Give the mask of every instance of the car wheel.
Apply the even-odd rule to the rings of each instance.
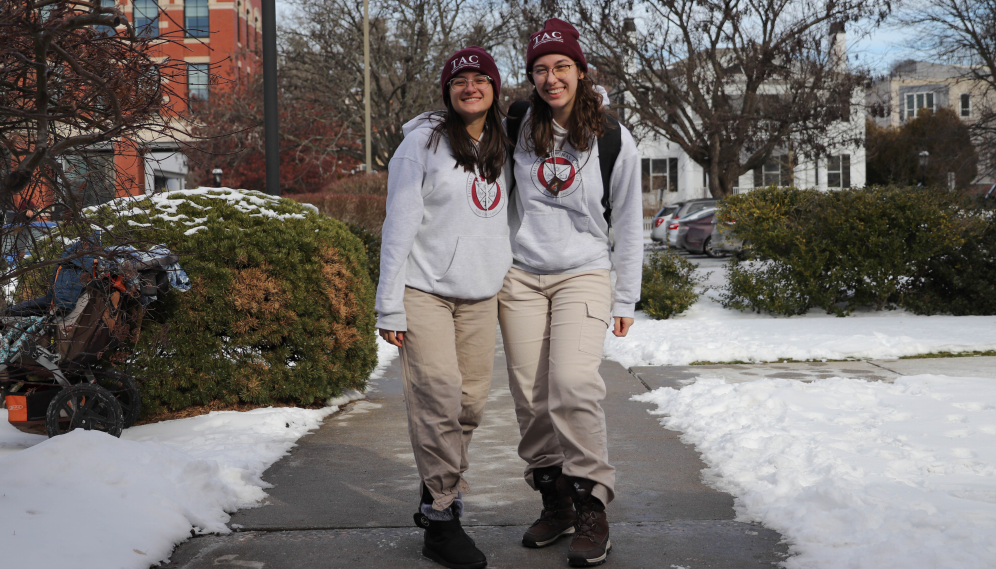
[[[720,256],[718,251],[715,250],[712,245],[712,239],[709,235],[705,240],[703,244],[703,250],[706,255],[711,258],[716,258]]]

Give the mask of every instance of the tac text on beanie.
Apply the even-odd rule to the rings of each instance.
[[[580,71],[587,72],[587,64],[584,54],[578,41],[579,33],[570,23],[556,18],[550,18],[544,24],[544,28],[534,33],[530,37],[526,55],[526,68],[527,72],[531,71],[534,61],[541,56],[549,54],[561,54],[569,57],[577,63]],[[531,82],[532,77],[527,74]]]
[[[492,78],[494,89],[494,94],[496,101],[500,93],[501,81],[500,75],[495,61],[483,48],[476,46],[471,46],[460,50],[451,55],[444,65],[441,74],[441,88],[444,99],[448,96],[448,89],[447,85],[451,78],[461,72],[471,70],[476,70]]]

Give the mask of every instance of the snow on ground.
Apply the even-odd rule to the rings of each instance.
[[[719,302],[717,289],[724,283],[723,266],[700,272],[709,279],[703,284],[711,288],[685,313],[668,320],[651,320],[638,311],[635,323],[626,338],[617,338],[608,332],[604,350],[604,357],[618,361],[627,367],[641,365],[686,365],[696,362],[728,362],[733,361],[764,362],[782,359],[807,360],[834,359],[887,359],[938,352],[963,352],[996,350],[996,316],[918,316],[901,310],[863,311],[841,318],[816,310],[804,316],[780,317],[724,309]]]
[[[257,505],[266,497],[262,472],[292,448],[298,438],[319,426],[324,418],[349,401],[364,396],[354,391],[332,401],[323,409],[267,408],[245,412],[223,411],[201,416],[134,427],[125,431],[120,440],[102,433],[77,431],[51,439],[22,433],[7,424],[7,410],[0,410],[0,543],[6,567],[69,567],[109,569],[126,568],[144,569],[168,557],[175,544],[195,533],[228,532],[229,512]],[[379,362],[370,379],[379,379],[398,349],[377,338]]]
[[[785,535],[793,555],[785,562],[788,569],[990,568],[996,566],[996,379],[963,378],[924,375],[898,378],[894,384],[835,378],[806,383],[782,379],[768,379],[731,385],[718,378],[703,378],[679,391],[665,387],[632,399],[657,405],[663,427],[682,432],[682,441],[695,445],[708,467],[704,472],[707,483],[734,496],[739,521],[757,521]]]

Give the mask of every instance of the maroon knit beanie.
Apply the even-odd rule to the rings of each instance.
[[[569,57],[577,63],[580,71],[587,72],[587,65],[585,57],[578,41],[579,33],[570,23],[556,18],[552,18],[545,21],[543,30],[531,34],[526,56],[526,68],[527,72],[531,71],[534,61],[541,56],[549,54],[561,54]],[[530,81],[532,82],[532,75],[527,75]]]
[[[464,71],[471,70],[476,70],[490,77],[493,81],[494,95],[496,103],[500,94],[501,80],[500,75],[496,64],[492,57],[482,48],[477,46],[471,46],[456,52],[448,59],[443,67],[441,75],[441,87],[444,100],[448,95],[448,83],[452,77]]]

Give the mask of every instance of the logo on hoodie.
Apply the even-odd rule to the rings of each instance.
[[[563,43],[562,33],[559,31],[553,31],[551,32],[544,32],[538,35],[533,38],[533,48],[535,48],[542,44],[554,41]]]
[[[501,187],[497,180],[492,184],[488,184],[484,177],[471,174],[468,180],[468,200],[472,211],[479,217],[487,218],[494,217],[503,210],[505,198]]]
[[[555,198],[562,198],[570,195],[582,185],[578,173],[580,169],[577,159],[574,155],[560,150],[555,150],[550,157],[536,159],[532,168],[531,175],[534,185],[545,195]]]
[[[452,68],[451,73],[456,73],[457,71],[466,67],[476,68],[480,68],[479,56],[475,55],[469,55],[469,56],[457,58],[452,61]]]

